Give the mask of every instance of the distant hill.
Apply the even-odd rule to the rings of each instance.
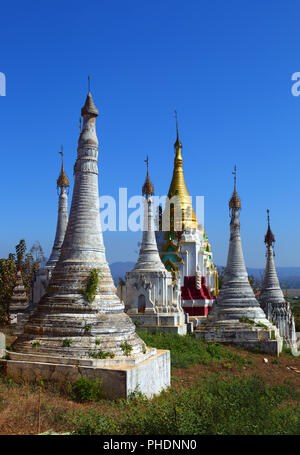
[[[300,267],[278,267],[277,271],[280,282],[280,284],[284,290],[286,288],[295,289],[300,288]],[[124,280],[126,272],[131,271],[136,263],[129,261],[127,262],[115,262],[110,264],[110,267],[113,279],[116,285],[118,284],[119,276]],[[260,280],[263,278],[264,270],[263,268],[247,268],[248,274],[253,275],[256,279]]]
[[[300,288],[300,267],[277,267],[277,272],[281,287],[285,290],[285,288],[294,289]],[[253,275],[256,279],[261,280],[264,274],[264,268],[247,268],[248,274]]]

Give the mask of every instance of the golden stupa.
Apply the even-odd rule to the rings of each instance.
[[[177,136],[176,140],[174,144],[175,154],[173,175],[168,194],[168,198],[170,199],[175,196],[179,196],[182,215],[182,229],[176,229],[176,223],[175,226],[175,230],[198,229],[198,224],[197,219],[195,213],[193,209],[192,202],[191,198],[186,187],[183,170],[183,162],[181,153],[182,145],[179,138],[177,118],[176,119],[176,124]],[[172,206],[170,214],[172,218]]]

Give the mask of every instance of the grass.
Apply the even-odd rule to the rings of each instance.
[[[146,345],[171,350],[172,367],[172,387],[150,400],[137,391],[127,400],[106,400],[100,381],[79,380],[74,384],[67,383],[59,385],[50,381],[45,381],[42,385],[23,382],[18,383],[5,377],[4,372],[0,370],[0,434],[36,434],[39,420],[39,403],[41,424],[40,432],[100,435],[161,434],[178,435],[195,434],[213,435],[300,434],[300,398],[299,394],[300,376],[287,366],[299,366],[299,360],[285,353],[278,358],[269,358],[269,363],[262,362],[266,354],[254,354],[239,348],[206,343],[190,335],[180,337],[174,334],[150,333],[144,331],[139,333]]]
[[[128,401],[120,400],[114,405],[119,409],[117,415],[103,416],[94,409],[90,409],[85,412],[72,412],[63,416],[67,427],[72,429],[73,434],[107,435],[111,434],[146,435],[195,435],[199,434],[212,435],[300,434],[300,407],[286,405],[287,400],[291,399],[299,401],[299,395],[289,384],[271,387],[265,384],[263,380],[255,376],[245,379],[232,379],[226,382],[216,376],[212,375],[189,388],[174,389],[163,392],[159,397],[149,400],[140,394],[134,394]]]
[[[197,363],[204,364],[215,362],[223,362],[228,363],[228,361],[233,362],[238,365],[242,366],[250,363],[250,361],[224,348],[220,345],[215,343],[205,343],[198,339],[196,340],[193,334],[182,336],[176,334],[157,332],[152,334],[147,331],[139,331],[138,334],[142,339],[146,345],[160,349],[167,349],[171,351],[171,361],[172,367],[186,368]]]

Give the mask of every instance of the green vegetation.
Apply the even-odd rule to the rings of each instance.
[[[129,343],[125,342],[120,345],[120,346],[123,351],[123,352],[125,356],[129,356],[132,350],[132,346]]]
[[[146,345],[160,349],[167,349],[171,351],[171,359],[172,367],[178,367],[185,368],[197,363],[206,364],[213,362],[226,362],[230,361],[242,366],[250,363],[250,361],[228,350],[224,349],[221,345],[214,343],[205,343],[200,340],[196,340],[193,334],[182,336],[175,334],[158,332],[154,333],[150,333],[147,331],[141,331],[137,333],[142,338]]]
[[[244,317],[242,317],[239,321],[239,322],[244,323],[251,324],[249,325],[254,325],[255,323],[255,321],[251,319]]]
[[[86,288],[83,292],[89,303],[92,303],[94,301],[101,276],[100,275],[100,270],[95,268],[96,269],[92,269],[88,277],[87,281]]]
[[[104,398],[105,395],[102,389],[102,384],[100,380],[92,381],[86,378],[81,378],[75,382],[72,386],[72,397],[77,401],[81,402],[94,401],[98,401]]]
[[[299,394],[288,384],[272,387],[265,384],[263,380],[255,376],[245,379],[233,379],[225,381],[212,375],[189,388],[172,389],[164,392],[150,401],[140,393],[133,394],[129,400],[120,400],[115,403],[113,416],[104,416],[94,409],[90,409],[86,412],[71,412],[64,416],[67,426],[73,430],[73,434],[106,435],[113,434],[152,435],[198,434],[239,435],[272,434],[300,434],[300,421]],[[288,400],[297,400],[299,406],[288,404]]]
[[[89,357],[97,359],[114,358],[115,356],[115,354],[110,352],[100,351],[96,352],[91,352],[89,353]]]
[[[91,330],[92,326],[90,324],[86,324],[84,327],[84,331],[85,333],[89,333]]]
[[[294,316],[296,332],[300,332],[300,299],[298,300],[289,300],[291,304],[291,308]]]
[[[64,339],[63,342],[63,346],[66,347],[70,347],[72,344],[72,340],[70,339]]]
[[[46,260],[41,246],[39,242],[35,242],[28,252],[26,242],[22,238],[15,248],[15,253],[9,253],[8,258],[0,258],[0,324],[7,325],[9,322],[9,305],[16,279],[17,268],[21,269],[23,282],[28,296],[30,295],[33,277],[34,273],[40,268],[41,264]]]
[[[96,345],[100,345],[101,343],[100,339],[96,339],[95,343]]]
[[[36,348],[39,347],[41,343],[38,341],[36,341],[32,343],[32,348]]]

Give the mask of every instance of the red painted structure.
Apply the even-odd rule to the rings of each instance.
[[[197,290],[196,283],[196,276],[184,276],[184,286],[181,287],[181,292],[182,306],[185,311],[191,316],[207,316],[212,307],[212,305],[215,301],[215,297],[211,296],[209,289],[206,284],[206,280],[205,276],[201,277],[201,288]]]

